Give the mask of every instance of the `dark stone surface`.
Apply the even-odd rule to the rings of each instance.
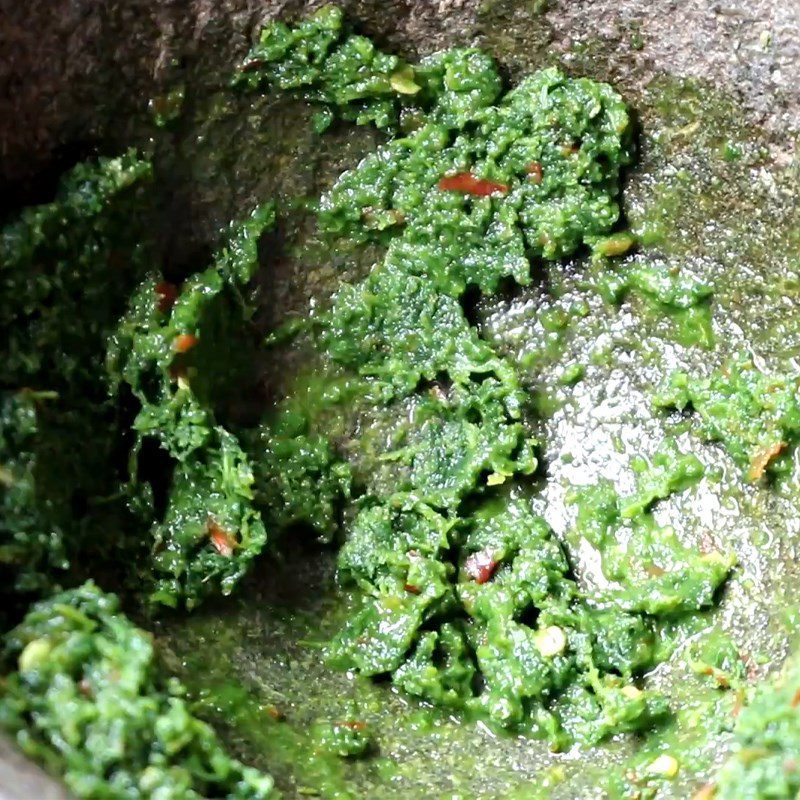
[[[182,73],[201,75],[207,87],[213,81],[224,83],[231,64],[245,51],[259,24],[272,17],[299,15],[320,4],[298,0],[131,0],[122,3],[109,0],[1,0],[0,15],[0,178],[19,184],[53,165],[61,166],[95,144],[116,139],[124,127],[119,120],[144,112],[148,101]],[[641,84],[659,73],[693,76],[740,94],[746,115],[776,131],[798,128],[800,91],[800,4],[778,0],[652,0],[557,0],[542,12],[543,2],[496,0],[345,0],[342,4],[370,35],[407,53],[433,50],[446,44],[486,40],[501,45],[502,55],[510,64],[524,65],[544,49],[564,51],[593,41],[614,76],[627,84]]]

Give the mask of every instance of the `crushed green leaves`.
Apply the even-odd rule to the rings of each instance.
[[[35,604],[21,623],[6,636],[3,657],[7,666],[13,663],[15,671],[4,679],[0,707],[0,726],[13,734],[22,752],[63,773],[67,787],[79,798],[163,798],[167,800],[212,797],[234,800],[263,800],[274,796],[271,778],[230,758],[212,728],[194,716],[178,681],[164,678],[156,662],[151,635],[135,627],[121,612],[116,596],[101,592],[92,582]]]

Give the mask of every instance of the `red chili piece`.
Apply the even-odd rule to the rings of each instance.
[[[441,178],[438,184],[439,189],[445,191],[454,191],[476,196],[484,197],[496,194],[505,194],[510,190],[507,185],[484,179],[478,178],[468,171],[451,176],[446,176]]]
[[[177,353],[185,353],[197,345],[199,338],[191,334],[181,334],[176,336],[173,342],[173,350]]]
[[[262,67],[266,63],[263,59],[255,58],[247,61],[239,66],[239,72],[247,72]]]
[[[155,292],[158,297],[158,310],[164,313],[168,312],[174,304],[178,295],[178,288],[173,284],[167,281],[163,281],[156,284],[155,288]]]
[[[420,594],[420,588],[407,582],[404,586],[405,591],[415,595]]]
[[[465,563],[465,569],[467,573],[476,583],[481,584],[486,583],[493,575],[500,563],[495,560],[491,551],[484,550],[472,554],[467,559]]]
[[[358,720],[349,720],[337,723],[342,727],[358,732],[366,730],[367,726],[366,722]]]
[[[209,537],[212,544],[220,555],[227,557],[231,557],[237,544],[236,539],[229,533],[223,529],[214,521],[210,520],[208,524]]]

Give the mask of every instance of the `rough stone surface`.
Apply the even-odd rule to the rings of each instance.
[[[0,0],[0,178],[17,183],[55,165],[56,169],[86,148],[114,136],[121,118],[145,111],[147,102],[182,71],[202,72],[205,80],[223,81],[232,62],[245,51],[257,27],[269,18],[299,15],[321,3],[298,0],[132,0],[123,3],[110,0]],[[660,73],[694,77],[737,93],[751,118],[776,132],[800,127],[800,4],[781,0],[652,0],[572,0],[513,2],[503,0],[346,0],[342,3],[367,33],[408,53],[433,50],[450,43],[502,39],[512,47],[501,55],[510,63],[523,63],[543,50],[567,51],[591,41],[599,44],[596,55],[608,64],[610,74],[628,83],[641,83]]]
[[[69,796],[61,784],[51,779],[39,768],[26,759],[11,743],[5,736],[0,736],[0,800],[59,800],[69,800]]]

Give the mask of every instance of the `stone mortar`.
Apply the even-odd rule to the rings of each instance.
[[[154,133],[147,125],[149,101],[179,81],[201,96],[224,88],[232,66],[246,51],[260,25],[269,19],[296,17],[323,3],[298,0],[129,0],[123,3],[106,0],[0,0],[0,210],[46,197],[58,173],[75,160],[97,150],[114,152],[131,141],[142,142]],[[796,136],[800,128],[800,3],[783,0],[652,0],[646,4],[638,0],[483,0],[342,0],[341,4],[363,32],[410,57],[453,44],[479,44],[496,53],[512,75],[540,64],[556,53],[560,62],[583,72],[587,61],[573,54],[591,48],[592,72],[634,95],[660,76],[695,78],[738,99],[743,123],[764,129],[775,166],[785,166],[794,158]],[[213,201],[187,205],[188,227],[209,232],[259,190],[259,181],[240,176],[241,165],[230,166]],[[0,800],[65,797],[64,791],[0,740]],[[263,142],[243,121],[227,132],[253,148]],[[194,192],[191,178],[176,193],[183,199]]]

